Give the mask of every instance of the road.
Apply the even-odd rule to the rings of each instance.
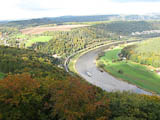
[[[75,67],[79,75],[89,82],[90,83],[99,87],[109,92],[116,91],[128,91],[141,94],[152,94],[150,93],[145,91],[139,88],[134,85],[128,84],[128,83],[121,80],[119,80],[115,78],[109,74],[105,72],[101,72],[97,67],[95,62],[97,57],[99,53],[108,48],[112,45],[117,45],[117,43],[112,43],[112,44],[101,47],[97,49],[91,51],[81,56],[77,61]],[[122,43],[124,42],[119,42],[119,44]],[[90,74],[92,75],[88,75],[88,73]],[[132,41],[131,41],[129,42],[134,42]]]

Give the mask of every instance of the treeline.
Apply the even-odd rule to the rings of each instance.
[[[142,64],[151,65],[155,67],[160,67],[160,46],[159,48],[160,44],[160,38],[152,38],[154,39],[150,39],[146,41],[144,41],[141,43],[134,45],[129,46],[125,48],[122,50],[122,54],[128,58],[129,59]]]
[[[33,45],[32,48],[33,49],[35,49],[41,52],[48,53],[54,55],[52,54],[57,54],[61,56],[67,56],[77,51],[85,48],[98,43],[111,40],[117,40],[119,39],[117,35],[114,35],[109,33],[104,29],[95,29],[97,28],[90,26],[92,27],[86,27],[82,28],[74,29],[71,31],[60,31],[50,32],[46,32],[42,35],[53,36],[53,39],[46,43],[38,43]]]
[[[147,119],[152,120],[156,120],[160,119],[160,97],[133,94],[125,92],[126,93],[109,93],[105,92],[98,88],[89,84],[82,79],[77,76],[71,76],[63,70],[50,63],[45,56],[42,61],[36,60],[34,59],[39,59],[39,54],[33,51],[28,51],[12,48],[1,47],[1,50],[4,56],[0,56],[1,60],[6,60],[6,56],[13,56],[8,59],[11,61],[15,61],[14,63],[24,64],[25,66],[23,69],[15,66],[15,71],[10,73],[2,80],[0,80],[0,120],[58,120],[116,120],[145,120]],[[33,53],[32,60],[26,60],[27,55],[29,58]],[[14,66],[14,64],[10,64],[10,67]],[[24,62],[18,62],[24,60]],[[1,65],[5,63],[0,63]]]

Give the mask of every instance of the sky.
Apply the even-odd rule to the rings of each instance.
[[[10,20],[29,19],[33,18],[50,17],[64,16],[73,15],[79,16],[82,15],[94,15],[115,14],[138,14],[140,15],[152,13],[160,13],[160,0],[0,0],[1,1],[0,8],[0,20]]]

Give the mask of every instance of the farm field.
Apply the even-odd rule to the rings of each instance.
[[[23,29],[21,30],[22,34],[41,34],[47,31],[69,31],[74,28],[77,28],[89,26],[90,25],[59,25],[61,26],[47,27],[36,27]]]
[[[34,37],[27,41],[26,43],[26,47],[28,47],[33,46],[31,45],[37,42],[48,42],[49,41],[54,37],[50,36],[41,36],[37,37]]]
[[[99,66],[103,67],[104,70],[108,72],[112,75],[118,78],[126,81],[132,84],[134,84],[141,88],[146,89],[144,90],[152,91],[156,93],[160,94],[160,76],[158,75],[154,72],[152,72],[144,66],[139,64],[135,64],[134,62],[130,61],[117,61],[118,57],[118,53],[122,52],[121,51],[121,48],[117,48],[119,49],[114,49],[110,51],[107,51],[104,56],[100,57],[98,61],[97,62]]]

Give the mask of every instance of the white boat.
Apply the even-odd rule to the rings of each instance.
[[[92,74],[90,72],[86,72],[86,74],[90,77],[92,77]]]

